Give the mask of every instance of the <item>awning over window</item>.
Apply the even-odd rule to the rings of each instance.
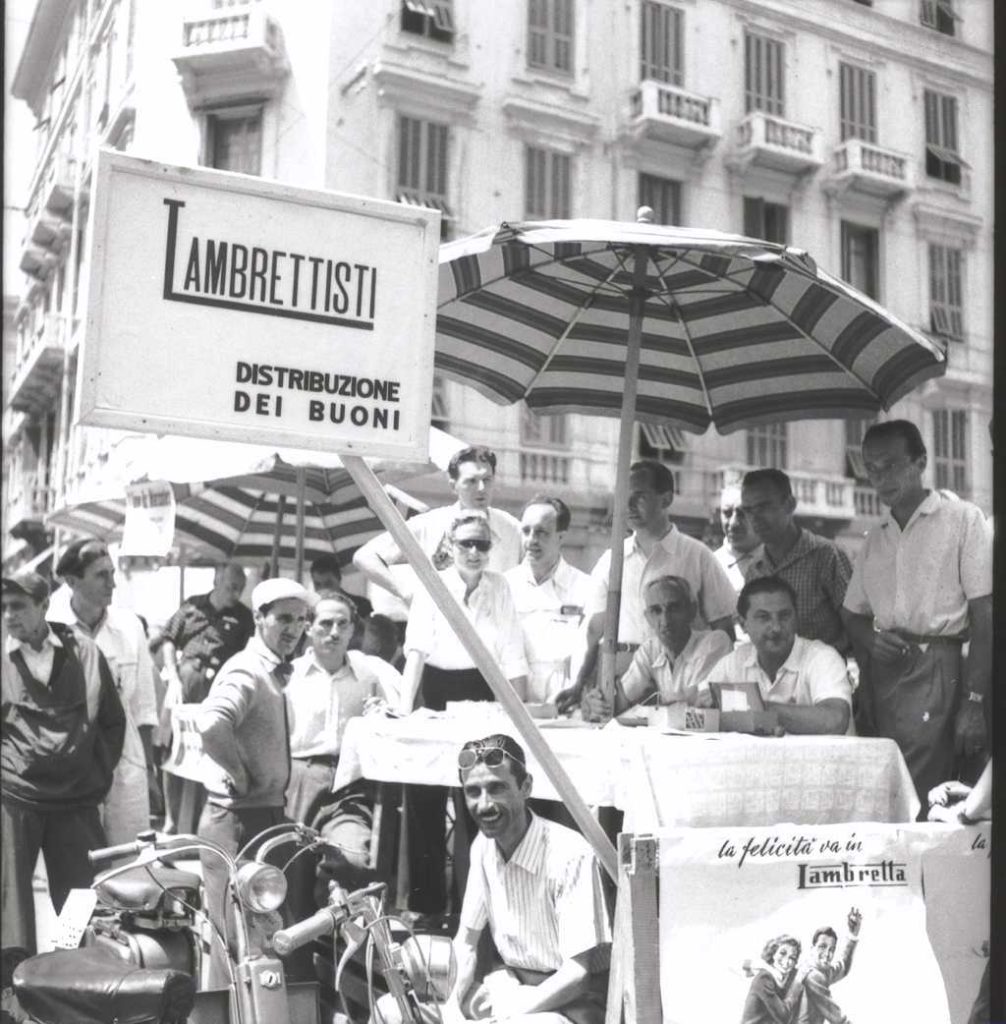
[[[940,160],[948,163],[955,164],[963,168],[970,169],[970,165],[956,152],[945,147],[937,145],[933,143],[927,143],[926,148],[928,153]]]
[[[445,32],[454,32],[453,7],[453,0],[403,0],[404,6],[411,12],[431,18],[436,28]]]
[[[445,219],[452,219],[452,212],[446,200],[440,197],[414,192],[401,191],[395,197],[397,202],[409,205],[439,210]]]
[[[683,434],[678,428],[665,424],[659,424],[644,422],[639,425],[643,435],[650,446],[656,449],[664,449],[679,452],[684,451],[686,446]]]

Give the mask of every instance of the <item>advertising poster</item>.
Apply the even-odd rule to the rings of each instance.
[[[915,1024],[948,1024],[951,1020],[943,978],[927,932],[923,894],[921,845],[897,826],[847,824],[809,828],[791,825],[751,829],[704,829],[660,834],[660,945],[661,997],[665,1024],[821,1024],[827,1022],[911,1021]]]
[[[120,555],[134,557],[166,558],[173,544],[175,521],[175,500],[171,484],[165,481],[148,482],[126,486],[126,505]]]

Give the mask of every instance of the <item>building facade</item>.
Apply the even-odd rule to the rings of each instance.
[[[184,8],[151,0],[39,0],[13,88],[35,113],[37,154],[20,263],[26,282],[14,315],[15,341],[4,412],[7,531],[5,561],[19,561],[50,543],[45,516],[74,498],[99,470],[115,434],[73,426],[73,385],[89,259],[87,224],[92,167],[100,144],[168,163],[195,164],[439,208],[446,239],[504,220],[575,217],[633,220],[640,205],[653,207],[658,222],[714,228],[793,244],[948,347],[948,373],[900,402],[889,414],[915,420],[928,441],[931,485],[948,488],[991,511],[991,457],[987,429],[992,410],[992,5],[964,0],[520,0],[490,5],[464,0],[377,0],[303,5],[215,0]],[[726,435],[687,435],[670,424],[640,426],[635,450],[669,462],[679,485],[673,512],[687,531],[701,535],[723,483],[756,466],[777,466],[791,473],[804,522],[853,548],[879,511],[858,453],[864,422],[819,420],[779,424]],[[535,417],[522,407],[497,407],[461,384],[435,380],[433,421],[465,439],[497,449],[501,503],[513,508],[537,490],[560,494],[573,506],[572,559],[587,568],[604,545],[611,508],[617,421],[576,415]],[[443,484],[426,479],[413,488],[419,497],[439,502]]]

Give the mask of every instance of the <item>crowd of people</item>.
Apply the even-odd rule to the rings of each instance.
[[[976,506],[923,484],[927,455],[919,430],[906,420],[871,426],[862,441],[865,468],[887,513],[869,533],[853,564],[840,546],[801,527],[789,476],[777,469],[755,469],[721,495],[722,545],[715,550],[679,530],[671,520],[675,478],[660,461],[639,460],[631,468],[613,694],[598,685],[611,551],[586,573],[563,556],[571,511],[557,495],[534,495],[515,517],[492,504],[496,456],[483,446],[457,452],[447,472],[455,503],[409,518],[407,525],[520,699],[600,722],[644,701],[709,706],[713,682],[753,682],[785,732],[884,736],[899,744],[922,802],[947,779],[977,780],[990,751],[991,615],[991,526]],[[218,567],[210,593],[187,599],[150,645],[140,617],[112,605],[114,567],[106,545],[94,539],[70,543],[55,566],[59,590],[31,571],[3,577],[3,945],[35,949],[32,872],[41,851],[57,911],[70,888],[90,882],[87,848],[131,840],[162,809],[167,831],[196,831],[234,851],[267,826],[292,818],[322,831],[334,852],[318,870],[359,880],[368,877],[374,794],[366,781],[332,792],[346,722],[361,714],[443,710],[453,701],[493,701],[493,691],[436,603],[392,568],[406,560],[394,539],[383,533],[353,554],[362,577],[400,598],[409,612],[405,623],[394,622],[342,587],[340,562],[333,554],[311,564],[311,588],[281,576],[256,583],[245,606],[246,572],[231,562]],[[530,786],[522,750],[504,736],[466,745],[459,760],[461,791],[478,830],[457,944],[462,980],[470,981],[473,943],[488,921],[504,962],[518,980],[478,996],[483,1003],[525,1013],[556,1009],[568,995],[594,1007],[595,948],[607,942],[607,922],[596,918],[596,864],[573,857],[574,839],[526,809]],[[446,909],[445,789],[411,786],[407,801],[412,909],[437,913]],[[543,875],[529,884],[571,893],[537,953],[496,933],[545,925],[499,913],[492,900],[545,906],[506,874],[515,862]],[[195,704],[207,770],[200,783],[157,771],[171,740],[171,707]],[[220,913],[224,883],[209,862],[204,871],[209,907]]]

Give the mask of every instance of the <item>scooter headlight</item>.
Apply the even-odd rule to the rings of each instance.
[[[287,881],[282,871],[273,865],[254,862],[248,862],[239,867],[236,878],[238,895],[244,905],[255,913],[264,913],[276,910],[282,905],[287,893]]]

